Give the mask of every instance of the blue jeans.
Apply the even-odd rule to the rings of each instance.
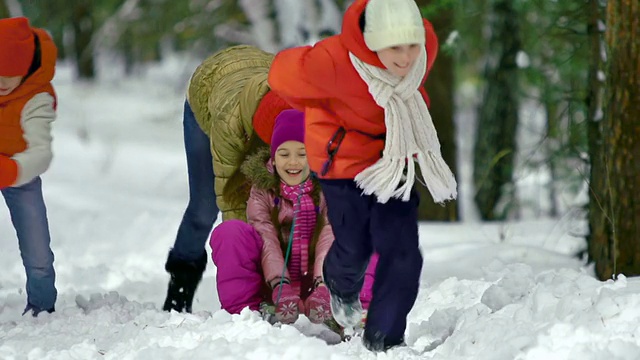
[[[205,134],[199,126],[190,105],[185,101],[183,118],[184,140],[187,162],[189,190],[189,202],[180,224],[174,246],[170,255],[173,259],[182,261],[193,262],[201,258],[205,251],[205,245],[219,212],[216,202],[214,187],[214,176],[209,137]]]
[[[54,308],[57,296],[57,291],[55,287],[54,255],[50,247],[50,236],[46,209],[42,192],[42,183],[40,177],[36,178],[28,183],[18,187],[9,187],[1,190],[3,196],[8,207],[13,225],[16,231],[21,255],[26,272],[26,287],[28,303],[41,309],[48,310]]]

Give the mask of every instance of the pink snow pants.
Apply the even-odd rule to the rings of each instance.
[[[258,310],[261,302],[265,300],[262,289],[265,281],[262,274],[261,263],[261,257],[263,241],[258,233],[251,225],[239,220],[227,220],[216,227],[211,235],[210,244],[212,251],[212,259],[217,268],[217,276],[216,280],[218,294],[222,309],[232,314],[239,314],[243,308],[247,307],[252,310]],[[363,307],[367,310],[371,300],[374,275],[378,259],[378,255],[374,253],[365,274],[364,284],[360,295]]]

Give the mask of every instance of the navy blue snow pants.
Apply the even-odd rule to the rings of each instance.
[[[403,338],[407,320],[407,316],[414,304],[417,296],[423,260],[419,247],[417,212],[419,198],[415,188],[408,203],[394,198],[383,204],[377,202],[377,198],[372,195],[363,195],[353,180],[329,180],[321,179],[320,183],[327,203],[328,216],[335,236],[335,240],[324,261],[325,282],[333,295],[349,302],[356,299],[363,284],[364,273],[372,252],[376,251],[379,255],[373,288],[373,296],[368,312],[365,331],[379,332],[390,342],[398,342]]]

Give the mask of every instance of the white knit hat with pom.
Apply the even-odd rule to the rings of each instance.
[[[377,51],[394,46],[408,44],[425,44],[425,33],[423,21],[418,7],[415,0],[370,0],[366,6],[365,13],[365,20],[364,39],[367,46],[371,51]]]

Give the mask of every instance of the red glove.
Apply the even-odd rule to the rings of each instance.
[[[323,323],[332,318],[332,315],[330,307],[330,293],[328,289],[324,284],[320,284],[309,296],[305,301],[305,314],[312,323]]]
[[[278,321],[284,324],[292,324],[298,319],[300,311],[299,309],[299,305],[301,301],[299,296],[289,283],[283,283],[282,285],[278,285],[273,288],[272,299],[275,305],[275,316]]]
[[[3,189],[12,185],[16,182],[18,175],[18,167],[17,162],[10,158],[4,155],[0,155],[0,189]]]

